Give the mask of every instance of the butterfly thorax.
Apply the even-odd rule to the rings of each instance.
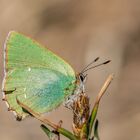
[[[76,80],[76,86],[74,91],[72,95],[68,96],[68,97],[65,101],[64,105],[66,106],[64,107],[71,108],[72,105],[75,100],[77,100],[77,98],[78,98],[80,94],[84,94],[85,92],[85,88],[86,76],[81,73],[79,73],[78,75],[77,73]]]

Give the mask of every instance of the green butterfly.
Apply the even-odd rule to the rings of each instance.
[[[30,114],[24,110],[17,102],[17,99],[24,104],[34,111],[38,113],[42,113],[49,112],[56,108],[64,102],[68,100],[72,95],[76,95],[80,93],[84,92],[84,83],[87,76],[83,74],[86,70],[93,68],[88,68],[89,65],[80,73],[76,75],[72,67],[66,62],[62,59],[46,48],[42,46],[33,40],[17,32],[11,31],[8,36],[5,44],[4,61],[5,74],[3,82],[3,99],[7,104],[10,110],[12,110],[16,115],[17,120],[21,120]],[[95,59],[94,62],[98,60]]]

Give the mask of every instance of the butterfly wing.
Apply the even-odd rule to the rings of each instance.
[[[38,113],[42,113],[47,112],[52,110],[61,104],[67,96],[72,94],[75,89],[75,80],[76,82],[75,74],[71,66],[62,59],[47,49],[42,47],[42,46],[31,39],[20,34],[16,32],[10,32],[10,33],[6,42],[5,53],[5,74],[3,90],[5,100],[9,103],[10,109],[17,113],[17,117],[25,118],[28,114],[17,104],[17,99],[29,107],[33,110]]]

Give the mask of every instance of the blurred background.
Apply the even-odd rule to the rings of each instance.
[[[100,123],[99,130],[101,140],[140,140],[140,60],[140,0],[96,0],[92,1],[78,0],[19,0],[0,0],[0,77],[0,81],[2,84],[3,72],[3,47],[5,39],[9,31],[13,30],[21,32],[35,39],[42,44],[43,44],[61,56],[70,63],[77,72],[98,56],[100,57],[100,62],[109,59],[113,61],[109,64],[95,69],[88,72],[88,79],[86,87],[86,91],[90,98],[91,107],[93,105],[96,96],[105,80],[110,73],[115,73],[115,77],[101,102],[98,114],[98,118]],[[0,139],[5,140],[37,140],[39,139],[44,140],[48,139],[41,129],[39,128],[40,122],[32,118],[28,118],[21,122],[15,121],[13,114],[7,111],[5,103],[0,101]],[[71,130],[72,115],[71,111],[61,106],[61,107],[45,116],[57,124],[59,120],[63,120],[63,126]],[[2,96],[1,94],[0,99],[1,100]],[[62,139],[66,139],[63,136]]]

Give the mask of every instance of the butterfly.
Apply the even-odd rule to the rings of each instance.
[[[85,74],[86,71],[100,65],[108,63],[109,61],[103,63],[95,66],[89,67],[92,63],[97,61],[100,58],[97,58],[83,69],[80,73],[76,74],[72,67],[64,60],[48,49],[42,46],[32,39],[24,35],[14,31],[9,32],[9,33],[5,43],[4,52],[4,67],[3,92],[3,99],[8,106],[8,111],[13,111],[16,116],[17,120],[22,120],[30,114],[25,110],[18,104],[17,99],[23,103],[31,109],[39,114],[49,112],[61,105],[64,101],[69,101],[72,95],[77,95],[80,93],[84,92],[84,85],[86,80],[87,74]]]

